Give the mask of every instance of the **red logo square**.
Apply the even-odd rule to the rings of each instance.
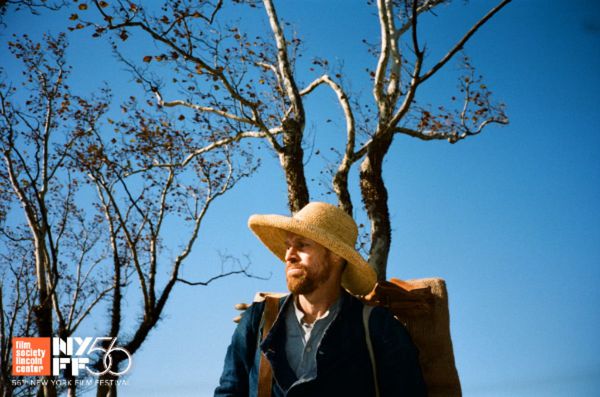
[[[51,374],[51,338],[47,337],[16,337],[12,339],[12,376],[46,376]]]

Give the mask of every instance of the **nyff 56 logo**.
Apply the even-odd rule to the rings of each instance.
[[[35,338],[27,337],[12,337],[13,359],[12,376],[46,376],[50,375],[57,376],[62,372],[70,369],[71,376],[80,376],[80,371],[85,370],[91,375],[100,376],[108,373],[117,376],[123,375],[129,371],[132,363],[132,356],[127,350],[121,347],[115,346],[117,339],[109,337],[69,337],[64,339],[56,337],[52,338],[39,337]],[[117,361],[127,365],[119,372]],[[52,361],[50,361],[50,350],[52,350]]]
[[[83,338],[77,337],[70,337],[65,340],[54,336],[53,341],[53,355],[52,374],[56,376],[59,375],[61,371],[66,369],[70,366],[72,376],[79,376],[79,370],[87,370],[91,375],[100,376],[108,373],[117,376],[125,374],[130,368],[132,363],[132,359],[130,353],[125,349],[121,347],[115,347],[116,338],[104,337],[87,337]],[[127,363],[126,367],[119,372],[117,367],[113,368],[113,360],[112,355],[116,353],[125,356]],[[104,369],[98,372],[89,367],[90,361],[89,356],[93,356],[100,355]],[[105,340],[108,347],[102,347]]]

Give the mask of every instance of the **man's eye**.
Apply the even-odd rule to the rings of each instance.
[[[301,249],[309,246],[309,244],[305,242],[298,241],[296,242],[290,243],[286,243],[285,248],[286,246],[286,250],[289,250],[290,248]]]

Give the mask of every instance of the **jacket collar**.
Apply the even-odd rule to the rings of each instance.
[[[290,294],[280,299],[278,315],[269,333],[260,345],[260,349],[270,361],[275,379],[279,385],[284,390],[288,390],[297,379],[296,375],[288,363],[285,350],[286,336],[285,311],[288,305],[293,303],[293,295]],[[345,336],[343,334],[349,330],[345,323],[348,321],[349,313],[353,311],[352,306],[358,301],[343,289],[340,297],[341,301],[341,307],[337,316],[330,325],[321,343],[317,357],[319,372],[327,372],[329,367],[334,363],[344,349]]]

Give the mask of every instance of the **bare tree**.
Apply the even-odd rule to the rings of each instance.
[[[161,110],[144,109],[134,97],[122,106],[128,109],[128,118],[118,122],[109,121],[113,124],[113,135],[93,132],[73,152],[78,163],[87,175],[98,195],[98,208],[107,225],[113,270],[113,288],[108,336],[120,338],[120,344],[132,355],[138,350],[160,319],[171,292],[177,283],[192,285],[205,285],[214,279],[233,274],[248,274],[246,265],[227,271],[206,282],[189,281],[181,277],[181,267],[190,254],[200,231],[203,220],[212,202],[231,189],[239,179],[251,174],[255,168],[251,156],[232,143],[222,144],[221,132],[209,129],[197,130],[185,128],[182,122],[186,116],[173,117]],[[141,315],[132,330],[123,328],[123,289],[134,282],[141,293]],[[112,371],[103,375],[103,379],[112,380],[119,378],[119,364],[128,365],[126,354],[113,354],[112,359]],[[107,382],[98,388],[98,396],[116,395],[116,383]],[[175,229],[180,240],[179,251],[175,254],[174,247],[165,245],[165,240],[173,238]],[[186,155],[192,150],[202,150],[202,155],[186,161]],[[98,370],[105,370],[103,363],[99,361]]]
[[[34,336],[36,331],[34,322],[33,309],[36,298],[35,280],[34,271],[35,267],[31,257],[19,241],[4,240],[6,250],[0,251],[0,295],[0,364],[0,396],[4,397],[21,396],[35,396],[35,388],[28,385],[13,384],[12,367],[12,345],[11,341],[13,336]]]
[[[64,60],[66,44],[64,34],[57,37],[46,36],[43,43],[36,43],[27,37],[8,43],[15,58],[22,60],[25,79],[17,90],[18,81],[8,82],[6,77],[0,86],[0,127],[2,131],[2,185],[10,187],[13,199],[19,205],[11,210],[16,219],[22,219],[25,222],[3,227],[3,235],[12,240],[18,240],[34,255],[35,269],[35,304],[32,307],[36,336],[68,338],[112,288],[104,279],[98,268],[104,257],[103,249],[97,249],[101,237],[93,226],[94,219],[88,219],[77,201],[81,181],[68,160],[68,152],[103,113],[107,103],[100,101],[89,101],[71,94],[66,83],[70,71]],[[44,396],[56,395],[56,387],[49,382],[42,386]],[[20,207],[23,216],[16,218]]]
[[[23,64],[24,81],[7,82],[5,75],[0,86],[0,118],[3,186],[8,186],[15,206],[4,212],[14,215],[15,223],[2,225],[2,237],[22,245],[34,257],[35,292],[27,295],[36,298],[35,304],[30,301],[36,336],[50,337],[54,335],[64,338],[72,334],[111,288],[103,279],[97,268],[105,253],[96,247],[100,236],[77,202],[80,181],[66,155],[85,132],[105,110],[106,104],[100,101],[89,101],[71,94],[66,83],[69,73],[64,57],[66,44],[64,34],[56,37],[46,36],[42,43],[36,43],[26,36],[9,44],[10,50]],[[41,387],[45,396],[56,395],[56,387],[49,382]]]
[[[256,165],[246,141],[267,142],[279,160],[288,188],[287,200],[293,213],[311,200],[304,165],[307,144],[305,99],[321,86],[335,94],[344,115],[346,139],[339,144],[339,160],[331,165],[331,186],[341,207],[351,215],[355,210],[349,187],[349,174],[357,163],[362,204],[370,221],[369,261],[384,280],[391,241],[391,227],[383,163],[396,135],[402,134],[422,140],[445,140],[453,144],[481,133],[488,125],[508,123],[503,107],[492,100],[491,93],[468,59],[462,55],[463,71],[456,95],[440,106],[420,103],[418,90],[456,57],[478,30],[511,1],[503,0],[485,15],[437,60],[427,63],[418,23],[433,10],[449,2],[444,0],[378,0],[371,3],[377,10],[381,34],[376,45],[368,45],[376,60],[368,78],[373,97],[367,101],[349,90],[342,72],[332,74],[327,59],[315,58],[313,64],[322,68],[324,73],[305,85],[300,82],[304,72],[296,67],[296,57],[303,51],[302,42],[279,17],[273,0],[239,0],[232,3],[262,11],[271,31],[257,37],[238,24],[219,20],[225,3],[221,0],[165,0],[157,10],[141,2],[109,2],[93,0],[76,4],[71,30],[91,28],[95,37],[114,32],[115,52],[149,96],[139,100],[133,96],[123,106],[124,119],[101,122],[111,96],[107,89],[89,100],[72,95],[65,82],[69,72],[64,60],[65,37],[49,38],[42,45],[25,38],[10,45],[14,55],[24,61],[26,76],[23,88],[31,94],[24,100],[15,87],[3,79],[0,87],[2,168],[2,196],[8,194],[17,206],[0,203],[1,217],[21,209],[25,222],[17,227],[2,225],[4,237],[26,246],[35,254],[33,292],[3,301],[3,307],[30,307],[37,335],[68,337],[102,299],[110,297],[110,325],[106,336],[118,337],[123,347],[135,354],[159,320],[176,283],[205,284],[180,278],[180,269],[193,248],[206,212],[214,200],[232,188],[237,180],[250,174]],[[123,293],[133,283],[140,287],[140,317],[132,330],[123,328]],[[146,37],[155,48],[138,60],[127,59],[120,50],[133,32]],[[187,226],[181,228],[181,245],[173,256],[165,244],[165,231],[174,224]],[[84,210],[75,203],[81,189],[94,189],[94,211]],[[106,379],[117,379],[128,357],[114,354],[112,371],[102,375]],[[97,395],[116,395],[116,387],[99,387]],[[50,385],[40,392],[47,396],[56,395],[57,390]],[[85,12],[91,6],[97,10],[96,18]],[[245,267],[225,273],[248,273]],[[13,272],[13,280],[24,280],[19,272]],[[26,295],[30,306],[21,303]],[[101,361],[95,368],[105,370]]]
[[[443,140],[454,143],[479,134],[490,124],[504,124],[508,122],[503,106],[493,101],[489,90],[466,57],[462,61],[464,71],[457,94],[445,104],[434,106],[420,105],[417,94],[420,88],[457,56],[473,35],[511,0],[503,0],[476,23],[439,59],[430,64],[425,61],[426,50],[420,39],[419,20],[436,8],[450,2],[446,0],[379,0],[371,2],[377,9],[381,34],[378,45],[369,45],[377,61],[369,76],[372,87],[372,102],[361,101],[343,86],[343,74],[330,75],[327,71],[328,60],[319,58],[312,63],[324,67],[325,73],[302,88],[298,81],[295,59],[301,49],[301,40],[285,30],[273,0],[233,0],[257,9],[262,4],[271,32],[262,36],[252,37],[240,26],[217,21],[224,1],[165,0],[158,12],[139,2],[110,6],[107,2],[92,0],[102,20],[74,13],[71,18],[78,23],[72,29],[92,28],[96,37],[111,31],[116,33],[117,41],[126,41],[132,32],[143,33],[158,49],[158,54],[147,54],[140,62],[128,61],[129,66],[148,91],[154,94],[159,105],[172,108],[186,108],[194,111],[197,119],[229,125],[229,133],[224,139],[234,141],[249,137],[265,138],[277,155],[286,178],[290,211],[295,212],[308,203],[310,195],[304,169],[305,123],[305,98],[321,86],[327,87],[336,95],[345,118],[347,140],[341,143],[339,161],[332,174],[331,185],[341,207],[351,215],[354,210],[348,184],[348,176],[354,164],[359,163],[361,198],[370,222],[369,262],[377,271],[379,279],[385,279],[391,236],[388,196],[383,175],[383,163],[396,135],[401,134],[423,140]],[[169,67],[170,80],[159,79],[147,69],[151,63]],[[187,160],[202,152],[191,150]],[[85,12],[88,4],[81,4],[78,9]],[[365,142],[359,146],[358,138],[364,138]]]
[[[395,134],[404,134],[423,140],[446,140],[453,143],[478,134],[490,123],[504,124],[508,122],[501,105],[493,104],[490,100],[490,93],[480,81],[475,81],[473,67],[465,60],[467,75],[462,78],[463,106],[456,111],[445,111],[442,106],[438,112],[415,105],[417,90],[455,56],[478,29],[511,0],[504,0],[480,20],[436,63],[428,69],[424,65],[425,51],[420,44],[418,29],[419,15],[444,2],[432,0],[405,2],[396,2],[389,0],[379,0],[377,4],[382,35],[378,61],[374,76],[373,95],[378,110],[377,125],[369,140],[357,153],[365,152],[365,156],[360,165],[360,183],[362,196],[371,224],[371,241],[369,261],[375,268],[380,279],[385,279],[388,255],[391,243],[391,228],[387,192],[383,179],[383,161],[391,145]],[[410,51],[403,53],[401,44],[404,35],[409,32]],[[404,71],[404,64],[413,65]]]
[[[140,102],[133,96],[122,104],[123,118],[116,121],[104,116],[112,97],[106,88],[87,99],[72,94],[67,84],[69,69],[65,60],[66,42],[63,34],[55,38],[47,35],[43,43],[37,43],[26,36],[9,44],[13,55],[23,62],[24,82],[10,81],[3,75],[0,85],[0,116],[2,163],[0,170],[0,196],[7,198],[0,206],[0,240],[6,243],[4,252],[12,252],[12,244],[35,254],[30,264],[26,259],[17,267],[9,267],[19,293],[9,300],[10,310],[3,303],[2,332],[13,333],[18,325],[31,335],[69,337],[101,302],[110,298],[106,336],[117,338],[130,355],[111,353],[109,369],[101,357],[94,366],[105,380],[117,379],[125,370],[127,361],[139,349],[158,322],[176,284],[205,285],[216,279],[234,274],[250,275],[247,266],[234,267],[206,281],[186,280],[181,275],[181,267],[189,256],[198,237],[203,219],[213,201],[231,189],[235,183],[255,170],[256,163],[249,152],[227,136],[225,130],[198,119],[200,129],[186,128],[186,114],[171,115],[154,103]],[[133,283],[139,285],[141,314],[132,329],[123,327],[125,289]],[[60,391],[49,381],[37,394],[52,397]],[[101,384],[98,395],[116,395],[116,385]],[[2,345],[3,363],[9,363],[10,347]],[[76,383],[68,384],[68,395],[76,396]],[[6,223],[7,215],[17,221]],[[172,243],[179,236],[179,247]],[[196,155],[187,158],[192,149]]]

